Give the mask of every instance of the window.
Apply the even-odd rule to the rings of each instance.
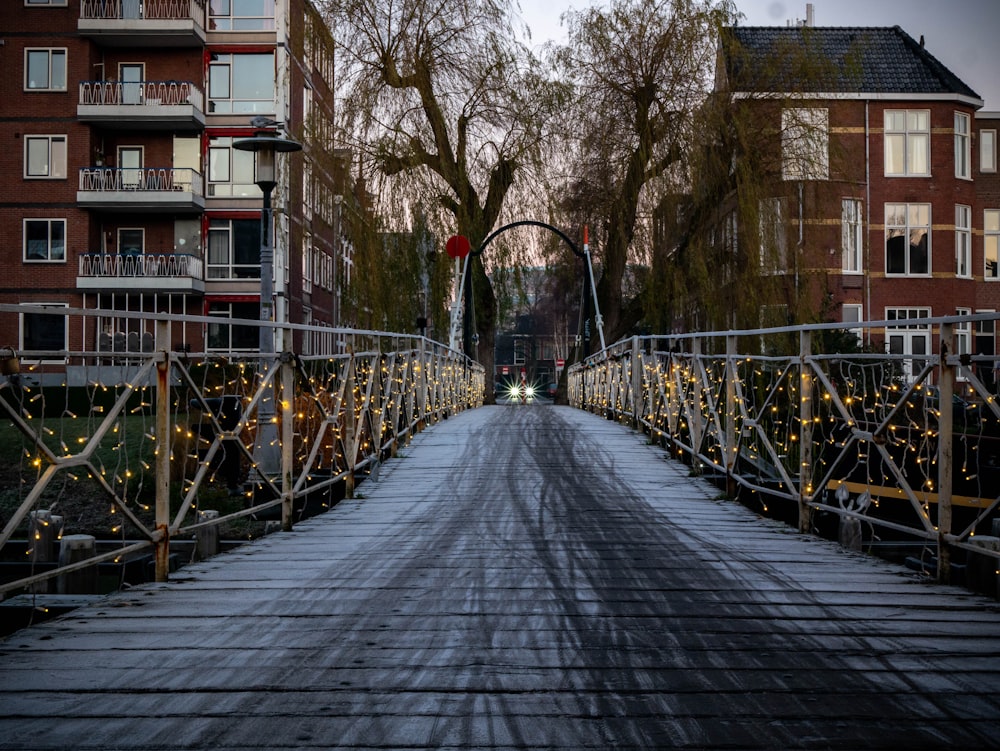
[[[67,53],[65,48],[27,48],[25,52],[25,70],[24,89],[34,91],[67,91]]]
[[[857,274],[863,272],[863,235],[862,202],[857,199],[842,199],[842,272],[850,274]]]
[[[131,256],[138,256],[143,254],[144,248],[144,238],[145,232],[143,228],[118,228],[118,250],[119,254]]]
[[[24,178],[41,178],[66,179],[67,151],[66,135],[27,135],[24,139]]]
[[[1000,280],[1000,270],[998,270],[998,261],[1000,261],[1000,209],[986,209],[984,213],[984,259],[985,263],[984,276],[986,280]]]
[[[827,109],[814,108],[783,109],[782,120],[783,180],[828,180],[829,168],[829,114]]]
[[[955,354],[961,355],[966,354],[971,354],[971,327],[969,321],[963,321],[955,324],[954,329],[956,350]],[[964,366],[959,366],[958,373],[958,377],[968,381],[970,373],[968,369]],[[969,316],[973,311],[969,308],[964,308],[958,307],[955,314],[961,316]]]
[[[65,314],[59,311],[68,307],[65,303],[40,303],[55,309],[52,313],[26,312],[20,314],[20,349],[24,352],[52,353],[65,351],[69,349],[67,318]],[[51,354],[45,355],[41,354],[25,362],[31,363],[50,362],[65,362],[65,357],[57,357]]]
[[[785,229],[782,199],[778,198],[762,199],[759,210],[760,236],[760,264],[762,273],[783,273],[788,269],[787,252],[787,237]]]
[[[955,177],[960,178],[971,179],[971,149],[970,126],[970,115],[962,113],[955,113],[954,119]]]
[[[929,318],[930,308],[886,308],[886,321],[908,321],[899,325],[887,327],[886,338],[887,352],[892,355],[903,356],[900,360],[903,377],[908,381],[915,379],[925,365],[925,359],[911,356],[927,356],[930,351],[930,329],[927,323],[920,320]]]
[[[971,240],[972,236],[971,225],[971,208],[967,206],[956,205],[955,226],[956,266],[956,276],[966,278],[971,277]]]
[[[275,30],[275,0],[210,0],[209,11],[210,30],[217,31],[250,31]]]
[[[65,261],[66,243],[66,219],[25,219],[23,223],[23,257],[25,261]]]
[[[209,67],[209,90],[210,112],[217,114],[275,113],[275,59],[273,53],[257,54],[214,54]]]
[[[315,252],[312,243],[312,234],[307,232],[303,235],[301,260],[302,266],[302,287],[304,293],[311,293],[313,285],[313,259]]]
[[[236,350],[259,350],[259,329],[255,326],[245,324],[221,323],[208,323],[207,338],[207,350]],[[229,320],[234,319],[260,320],[260,302],[229,301],[217,301],[208,302],[208,316]]]
[[[259,219],[210,219],[208,234],[208,279],[253,279],[260,278],[261,223]]]
[[[25,0],[25,5],[29,7],[67,7],[67,0]]]
[[[930,176],[930,115],[928,110],[886,110],[884,119],[885,172],[886,176]]]
[[[886,275],[928,275],[931,269],[929,241],[930,227],[930,204],[886,204],[885,209],[886,257]]]
[[[214,137],[209,139],[208,160],[208,197],[249,197],[260,198],[262,194],[260,189],[254,181],[254,152],[235,149],[231,146],[236,139],[229,137]]]
[[[860,323],[863,319],[863,306],[860,304],[842,304],[842,321],[845,323]],[[859,345],[863,339],[863,328],[850,328],[846,330],[856,335]]]
[[[997,130],[982,130],[979,135],[980,149],[980,172],[997,172]]]

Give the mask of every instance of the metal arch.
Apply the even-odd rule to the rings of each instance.
[[[462,277],[462,288],[464,292],[463,348],[467,355],[473,351],[472,329],[473,307],[471,289],[471,257],[480,256],[489,243],[503,232],[519,226],[535,226],[547,229],[561,238],[576,256],[584,260],[585,266],[585,273],[583,296],[583,316],[580,335],[584,343],[584,356],[589,356],[589,320],[590,316],[589,303],[593,297],[594,313],[602,350],[606,347],[604,338],[603,323],[597,296],[589,248],[585,240],[584,251],[580,251],[572,240],[562,231],[550,224],[535,220],[520,220],[503,226],[491,233],[466,259],[465,267]]]
[[[587,258],[587,254],[580,251],[569,237],[557,228],[549,224],[535,220],[522,220],[505,225],[496,230],[483,241],[476,250],[472,251],[471,255],[476,256],[480,255],[485,249],[488,244],[499,235],[507,230],[520,226],[538,226],[549,230],[559,236],[563,241],[567,243],[574,254],[579,257],[583,258]]]

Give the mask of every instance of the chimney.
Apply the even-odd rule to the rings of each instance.
[[[806,8],[806,20],[805,25],[809,27],[815,27],[815,22],[814,3],[807,3]]]

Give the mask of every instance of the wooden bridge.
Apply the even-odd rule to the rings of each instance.
[[[125,590],[66,616],[15,633],[0,643],[0,749],[600,749],[621,748],[766,749],[996,748],[1000,741],[1000,605],[994,600],[918,578],[914,572],[795,531],[730,501],[639,433],[581,410],[545,405],[506,405],[461,412],[428,428],[332,511],[172,574],[169,581]]]

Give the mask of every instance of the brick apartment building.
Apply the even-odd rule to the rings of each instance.
[[[774,153],[768,198],[763,198],[758,217],[769,217],[770,229],[749,231],[747,220],[736,230],[741,244],[762,246],[768,234],[777,248],[772,273],[785,276],[784,299],[773,299],[760,320],[770,325],[780,322],[906,320],[905,324],[877,331],[869,343],[902,354],[924,355],[937,350],[936,331],[920,319],[1000,309],[998,242],[1000,232],[1000,185],[996,173],[998,113],[981,113],[982,99],[901,28],[830,28],[796,27],[731,27],[720,50],[717,90],[732,93],[737,106],[755,107],[774,137],[753,146]],[[995,331],[990,323],[958,331],[961,349],[991,355],[996,353]]]
[[[261,190],[254,184],[254,154],[233,148],[234,141],[254,134],[250,119],[260,116],[281,124],[281,133],[302,143],[303,151],[279,156],[279,181],[273,197],[275,209],[274,313],[278,321],[337,325],[339,283],[350,274],[351,251],[339,232],[339,209],[347,169],[344,153],[332,148],[333,51],[331,35],[309,0],[261,0],[251,3],[172,0],[5,0],[0,9],[0,58],[7,73],[1,78],[0,166],[6,189],[0,204],[0,245],[3,249],[0,302],[219,317],[219,324],[174,324],[172,347],[195,351],[257,348],[256,334],[227,320],[259,317]],[[0,331],[0,343],[21,349],[131,351],[150,348],[152,334],[147,321],[109,315],[79,332],[58,315],[24,315]],[[332,344],[296,334],[298,351]]]

